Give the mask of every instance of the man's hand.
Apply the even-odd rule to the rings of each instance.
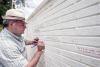
[[[26,40],[25,43],[27,45],[33,45],[31,44],[37,45],[37,44],[39,40],[39,38],[37,37],[33,40]]]
[[[45,45],[43,41],[38,41],[37,47],[39,52],[40,51],[41,51],[45,49]]]

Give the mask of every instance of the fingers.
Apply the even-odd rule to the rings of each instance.
[[[39,38],[37,37],[33,40],[35,41],[39,41]]]
[[[36,46],[37,44],[39,40],[39,39],[40,38],[36,37],[33,42]]]
[[[37,45],[38,52],[39,51],[41,51],[45,49],[45,45],[43,41],[40,41],[38,37],[36,37],[33,42],[36,46]]]
[[[41,51],[45,49],[45,45],[43,41],[38,41],[37,47],[39,52],[40,51]]]

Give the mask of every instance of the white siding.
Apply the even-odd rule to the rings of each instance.
[[[29,38],[36,37],[36,36],[45,41],[46,47],[45,52],[43,56],[39,66],[37,67],[100,67],[100,0],[48,0],[41,8],[34,12],[28,20],[28,23],[26,31],[26,37]]]

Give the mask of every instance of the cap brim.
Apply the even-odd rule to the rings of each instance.
[[[12,19],[21,20],[25,20],[25,18],[12,16],[4,16],[3,19]]]

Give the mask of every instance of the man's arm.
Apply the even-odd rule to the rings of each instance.
[[[34,43],[34,41],[29,40],[25,40],[25,44],[28,45],[30,45]]]
[[[44,48],[45,47],[43,42],[41,41],[39,41],[37,45],[37,50],[32,59],[28,64],[27,67],[35,67],[37,64],[43,52]]]
[[[39,51],[37,50],[32,59],[28,64],[27,67],[35,67],[39,61],[40,58],[43,52],[44,51]]]

